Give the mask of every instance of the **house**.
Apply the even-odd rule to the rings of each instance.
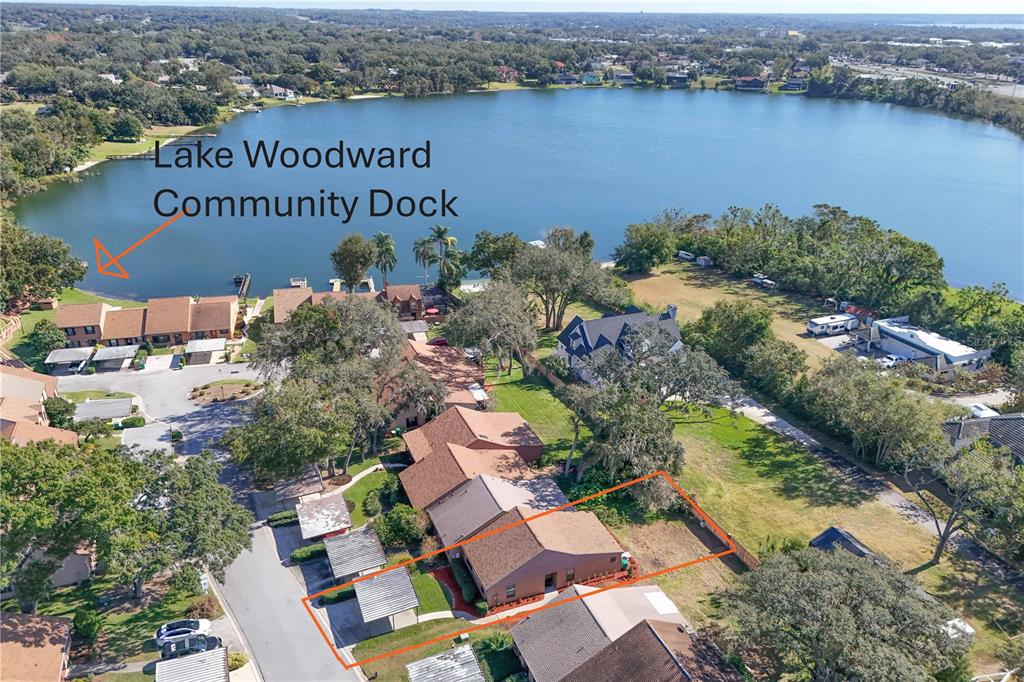
[[[767,82],[762,78],[754,76],[743,76],[734,79],[734,86],[736,90],[764,91],[767,86]]]
[[[155,346],[180,345],[193,339],[230,338],[233,334],[239,310],[238,298],[234,296],[193,297],[181,296],[164,298],[150,298],[145,307],[115,308],[103,303],[71,304],[58,307],[54,323],[68,335],[68,348],[90,347],[100,344],[108,346],[137,345],[147,340]]]
[[[959,450],[983,438],[989,440],[994,446],[1008,449],[1018,464],[1024,465],[1024,413],[1019,412],[995,416],[949,419],[943,423],[942,428],[954,450]]]
[[[111,73],[98,73],[98,78],[105,80],[115,85],[120,84],[124,81],[121,78]]]
[[[255,84],[253,79],[251,77],[243,75],[234,75],[236,76],[231,76],[229,80],[236,86],[252,86]]]
[[[228,682],[229,678],[228,655],[227,649],[222,646],[215,649],[191,654],[182,657],[157,661],[155,665],[155,682]]]
[[[627,352],[626,345],[627,337],[630,332],[648,325],[655,325],[666,333],[669,353],[677,350],[681,345],[680,333],[676,320],[676,306],[668,305],[663,313],[656,315],[649,314],[633,306],[622,314],[609,313],[600,318],[589,320],[576,316],[570,321],[558,336],[557,355],[565,358],[571,370],[587,380],[582,364],[601,353],[615,351],[621,353]]]
[[[686,73],[674,72],[670,72],[666,74],[666,85],[672,88],[688,88],[690,79]]]
[[[403,353],[403,361],[414,363],[426,372],[431,378],[444,384],[445,388],[445,409],[457,406],[477,410],[488,402],[488,397],[482,386],[484,382],[484,371],[482,366],[470,358],[462,348],[450,346],[436,346],[421,342],[409,341]],[[426,415],[411,408],[407,408],[396,415],[394,426],[409,429],[414,428],[422,422]]]
[[[443,547],[455,544],[476,534],[479,529],[494,520],[498,516],[519,506],[526,507],[538,512],[566,505],[569,501],[552,478],[545,476],[530,476],[520,479],[507,479],[482,473],[426,509]],[[453,551],[456,556],[460,555],[457,549]]]
[[[861,542],[851,533],[839,527],[831,526],[810,541],[808,546],[822,550],[830,550],[839,548],[859,557],[870,557],[875,555],[873,551]]]
[[[632,679],[654,682],[741,682],[744,678],[728,662],[716,645],[708,638],[674,623],[656,619],[645,619],[563,678],[560,682],[615,682]]]
[[[4,612],[0,616],[0,678],[7,682],[61,682],[66,679],[72,622],[69,618]]]
[[[476,658],[471,645],[465,644],[406,665],[409,682],[486,682],[487,680],[479,663]]]
[[[434,453],[444,451],[449,443],[476,450],[493,450],[500,449],[516,451],[525,462],[535,462],[543,452],[543,442],[526,421],[516,412],[482,412],[455,405],[422,427],[401,435],[414,462],[419,462]]]
[[[351,528],[352,524],[349,511],[344,496],[340,494],[333,494],[320,498],[298,503],[296,509],[303,540],[317,541],[329,536],[344,534]]]
[[[528,467],[515,449],[473,449],[447,442],[444,447],[426,459],[419,461],[399,472],[399,477],[413,507],[425,509],[438,502],[464,484],[483,474],[505,479],[524,480],[536,477],[537,473]]]
[[[98,568],[94,548],[85,542],[67,555],[56,570],[49,576],[50,584],[54,589],[78,584],[92,577],[94,573]],[[12,587],[8,583],[0,593],[0,599],[5,600],[15,596]],[[37,550],[30,555],[30,559],[42,560],[46,557],[42,551]]]
[[[583,85],[594,86],[603,84],[603,78],[602,74],[593,71],[589,71],[581,75],[580,81]]]
[[[32,442],[51,440],[62,444],[77,445],[79,436],[73,431],[51,427],[45,412],[44,401],[57,395],[57,377],[37,373],[27,369],[0,364],[0,437],[16,445],[25,445]]]
[[[295,92],[290,89],[271,84],[258,88],[258,90],[262,96],[278,100],[291,101],[295,99]]]
[[[571,85],[579,83],[579,77],[570,73],[559,73],[553,77],[553,83],[557,85]]]
[[[361,617],[371,637],[417,623],[416,609],[419,605],[419,600],[413,587],[408,567],[402,566],[355,583],[356,599]]]
[[[979,369],[991,355],[991,350],[979,350],[953,340],[942,335],[910,324],[907,315],[875,321],[868,327],[856,330],[852,334],[857,347],[866,352],[877,350],[890,354],[900,355],[922,364],[939,373],[953,371],[958,368],[969,369]]]
[[[327,536],[324,542],[332,572],[337,582],[342,583],[348,582],[355,577],[377,571],[388,562],[381,542],[373,529],[367,526],[344,534]]]
[[[359,291],[352,294],[341,291],[332,291],[316,292],[307,286],[273,289],[274,309],[274,323],[284,323],[294,310],[304,303],[318,304],[328,300],[343,300],[351,295],[369,298],[392,305],[400,320],[418,320],[426,317],[426,309],[423,291],[419,285],[388,285],[380,291]]]
[[[613,77],[613,81],[615,85],[624,86],[632,86],[637,84],[634,74],[627,72],[616,72]]]
[[[673,629],[682,626],[688,630],[688,624],[675,605],[656,585],[627,586],[599,592],[594,588],[575,584],[550,603],[554,605],[532,614],[511,629],[515,650],[535,682],[555,682],[561,680],[630,632],[634,627],[648,619],[664,622]],[[627,676],[621,679],[648,680],[644,677]]]
[[[808,86],[808,82],[806,78],[790,77],[779,89],[783,91],[799,91],[806,90]]]
[[[461,548],[468,569],[488,606],[494,607],[539,595],[547,591],[563,589],[576,583],[610,575],[621,569],[623,550],[595,514],[585,511],[557,511],[535,518],[538,512],[525,507],[517,507],[500,515],[480,529],[480,533],[518,523],[514,526],[467,544]]]

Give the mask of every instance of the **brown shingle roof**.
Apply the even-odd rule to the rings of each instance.
[[[465,545],[465,554],[485,590],[501,583],[504,578],[544,551],[551,551],[573,555],[586,555],[622,553],[622,549],[597,517],[591,512],[570,510],[554,512]],[[522,507],[518,507],[501,515],[481,529],[481,533],[528,518],[538,512]]]
[[[191,307],[190,331],[205,331],[230,330],[234,328],[234,301],[210,301],[202,299]]]
[[[66,328],[88,326],[101,326],[104,321],[104,316],[111,308],[106,304],[98,303],[72,304],[58,306],[55,317],[55,324],[61,328]]]
[[[105,317],[101,338],[105,340],[111,339],[134,338],[143,336],[145,327],[146,307],[136,307],[109,311]]]
[[[273,289],[273,301],[274,323],[283,323],[298,306],[312,300],[312,289],[308,287],[290,287],[290,288]]]
[[[381,292],[382,298],[390,302],[400,302],[410,300],[422,300],[422,296],[421,287],[417,284],[398,285],[390,284]]]
[[[17,445],[25,445],[32,442],[51,440],[61,443],[73,445],[78,444],[78,436],[76,432],[52,427],[25,420],[11,421],[5,419],[0,422],[0,435],[6,440]]]
[[[562,679],[561,682],[616,682],[627,679],[643,680],[647,682],[690,682],[697,679],[703,682],[741,682],[742,678],[724,659],[720,651],[708,639],[697,633],[691,634],[677,624],[648,618],[639,623]]]
[[[43,406],[35,399],[29,399],[21,397],[0,396],[0,417],[4,421],[16,421],[25,420],[37,423],[41,420],[44,412]]]
[[[71,619],[30,614],[3,613],[0,617],[0,677],[6,682],[56,682],[64,678],[62,673],[71,630]]]
[[[414,460],[418,461],[443,448],[444,444],[451,443],[477,449],[506,449],[522,447],[541,448],[542,441],[523,418],[516,412],[483,412],[455,405],[422,427],[402,436]]]
[[[468,386],[475,383],[484,385],[484,372],[482,367],[469,359],[461,348],[449,346],[432,346],[422,342],[409,341],[404,353],[404,358],[414,361],[434,379],[443,383],[446,389],[446,403],[451,404],[475,405],[475,401],[468,390]]]
[[[191,298],[187,296],[160,298],[150,298],[147,304],[146,327],[145,331],[147,335],[180,333],[190,331],[190,311],[193,304]]]
[[[528,467],[515,450],[475,450],[454,444],[447,444],[444,450],[401,471],[399,476],[413,506],[419,508],[427,507],[462,484],[481,474],[486,474],[501,478],[520,480],[533,478],[537,474]]]

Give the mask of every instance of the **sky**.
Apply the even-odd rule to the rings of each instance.
[[[846,13],[869,14],[1018,14],[1024,22],[1020,0],[622,0],[616,1],[598,0],[387,0],[123,0],[46,0],[52,2],[83,4],[179,5],[209,6],[306,7],[413,9],[430,10],[526,11],[688,12],[709,13]]]

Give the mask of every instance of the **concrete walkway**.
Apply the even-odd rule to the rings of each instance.
[[[247,311],[244,320],[247,323],[259,316],[266,300],[265,298],[258,298],[254,306]]]

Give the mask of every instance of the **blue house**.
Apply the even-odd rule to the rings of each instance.
[[[646,325],[653,324],[665,331],[668,336],[668,346],[665,350],[671,353],[681,347],[680,333],[676,321],[676,307],[670,304],[662,314],[649,314],[633,306],[622,314],[610,313],[598,319],[584,320],[578,316],[574,317],[558,336],[557,355],[566,359],[570,369],[583,380],[589,383],[591,380],[581,366],[585,361],[602,353],[612,352],[625,353],[625,339],[630,331]]]

